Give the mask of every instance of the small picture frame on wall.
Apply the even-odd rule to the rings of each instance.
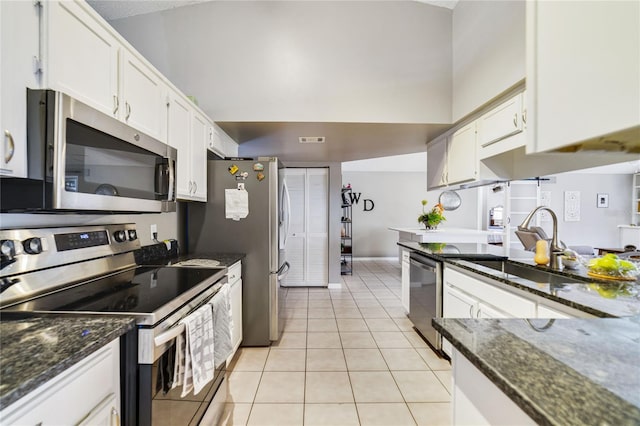
[[[609,195],[606,193],[598,193],[597,196],[597,208],[608,208],[609,206]]]

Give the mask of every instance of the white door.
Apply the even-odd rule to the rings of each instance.
[[[290,206],[289,229],[284,253],[285,259],[290,265],[290,270],[282,282],[282,286],[328,286],[328,169],[322,168],[310,168],[306,169],[288,168],[284,171],[289,193]]]

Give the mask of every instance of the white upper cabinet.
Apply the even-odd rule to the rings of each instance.
[[[444,135],[427,144],[427,186],[428,190],[439,188],[447,185],[447,158],[448,136]]]
[[[191,116],[191,110],[189,100],[175,92],[171,92],[169,96],[168,117],[168,144],[177,150],[176,177],[176,191],[177,197],[190,197],[191,176],[190,146]]]
[[[32,2],[8,1],[0,1],[0,129],[2,138],[0,142],[0,175],[19,177],[27,177],[26,107],[26,88],[39,88],[38,74],[34,68],[34,60],[39,54],[39,18],[40,8]]]
[[[476,130],[476,123],[475,121],[454,132],[449,140],[447,161],[448,167],[448,184],[453,184],[462,183],[475,180],[478,176],[478,166]]]
[[[207,117],[197,111],[194,110],[191,117],[191,152],[190,156],[191,162],[191,173],[193,184],[190,199],[198,201],[207,201],[207,148],[211,125]]]
[[[176,192],[178,200],[207,201],[207,169],[206,165],[207,157],[207,146],[211,129],[211,124],[205,116],[196,110],[194,104],[183,95],[175,91],[171,91],[169,95],[168,118],[168,141],[171,146],[177,149]]]
[[[85,3],[70,1],[45,2],[48,15],[47,23],[48,29],[46,40],[47,46],[47,64],[44,68],[48,88],[61,91],[103,112],[129,124],[136,129],[162,141],[167,141],[166,112],[166,85],[159,74],[139,56],[132,53],[120,40],[116,32],[105,22]]]
[[[238,144],[217,124],[213,122],[212,136],[209,142],[208,149],[220,157],[238,157]]]
[[[529,121],[528,126],[527,152],[544,152],[599,138],[604,135],[612,135],[610,139],[640,144],[640,1],[527,1],[527,81]]]
[[[53,1],[44,3],[48,18],[46,22],[48,29],[45,40],[47,56],[46,64],[44,68],[47,87],[61,91],[80,101],[114,117],[118,117],[120,108],[118,75],[120,44],[115,36],[95,19],[95,14],[87,10],[88,6],[73,1]]]
[[[121,101],[120,118],[133,127],[162,141],[167,141],[166,107],[167,87],[157,74],[143,62],[127,50],[123,50],[122,56],[123,60],[120,97]]]
[[[482,116],[478,121],[478,136],[480,148],[484,148],[507,137],[517,134],[523,131],[523,119],[522,94],[518,94],[504,102]]]

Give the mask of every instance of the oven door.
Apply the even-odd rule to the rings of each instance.
[[[151,365],[139,365],[139,372],[138,381],[139,385],[138,418],[137,425],[170,426],[187,426],[191,424],[199,424],[205,416],[209,424],[216,425],[224,410],[224,405],[226,401],[227,388],[225,380],[226,363],[222,363],[215,371],[213,380],[206,385],[198,394],[194,395],[193,391],[182,399],[182,386],[178,386],[172,389],[172,372],[173,365],[166,361],[172,358],[171,352],[175,352],[175,345],[171,344],[166,348],[166,356],[162,356]]]
[[[441,336],[435,329],[432,324],[432,318],[442,318],[442,263],[420,255],[415,253],[411,253],[410,258],[410,287],[409,291],[410,305],[410,311],[409,316],[415,327],[437,352],[441,350]]]
[[[213,285],[201,293],[160,323],[153,326],[138,326],[138,353],[138,425],[164,425],[179,426],[199,423],[204,418],[216,420],[206,424],[217,424],[217,420],[222,414],[226,400],[226,383],[223,387],[226,366],[225,361],[215,369],[213,380],[195,396],[193,392],[182,398],[182,385],[172,389],[175,360],[175,339],[184,329],[179,321],[206,303],[227,283],[226,275]]]

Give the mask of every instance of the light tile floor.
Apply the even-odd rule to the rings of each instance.
[[[240,348],[228,369],[229,396],[222,423],[226,425],[335,425],[450,425],[451,373],[449,362],[438,357],[415,332],[400,303],[400,266],[397,261],[354,259],[354,276],[342,276],[342,289],[293,288],[285,289],[285,302],[280,314],[282,334],[280,340],[268,348]]]

